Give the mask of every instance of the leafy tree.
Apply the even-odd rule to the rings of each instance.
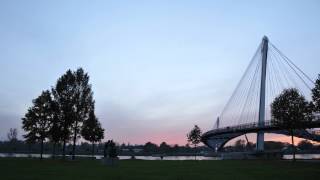
[[[41,95],[35,99],[33,101],[33,107],[29,108],[27,113],[26,113],[24,118],[22,118],[23,128],[27,133],[27,134],[23,136],[26,138],[28,142],[35,142],[39,141],[41,146],[40,158],[42,159],[44,141],[49,137],[49,132],[51,125],[51,121],[53,117],[52,114],[52,102],[51,93],[47,90],[48,91],[43,91]]]
[[[309,150],[313,149],[313,145],[310,141],[306,140],[303,140],[298,143],[298,148],[302,150]]]
[[[105,145],[104,154],[104,158],[107,158],[104,160],[108,160],[108,158],[111,162],[111,166],[112,165],[114,164],[114,160],[117,158],[118,154],[116,144],[112,141],[114,140],[110,140],[106,142]]]
[[[63,139],[63,122],[61,121],[60,114],[61,114],[60,111],[58,103],[54,100],[53,102],[52,100],[52,108],[51,108],[53,116],[50,123],[51,123],[51,127],[49,131],[49,138],[53,145],[52,157],[55,158],[56,150],[56,145],[60,143]]]
[[[171,147],[165,142],[162,142],[159,147],[160,152],[163,153],[168,153],[169,152]]]
[[[62,120],[63,144],[63,157],[65,157],[65,147],[71,136],[73,134],[72,159],[75,159],[75,152],[76,142],[82,123],[89,117],[89,113],[93,108],[94,101],[93,100],[93,94],[89,82],[89,78],[88,74],[83,71],[82,67],[73,72],[69,70],[63,75],[59,78],[53,91],[55,99],[59,105]]]
[[[289,147],[287,146],[291,144],[281,142],[271,141],[265,141],[265,150],[274,150],[272,151],[277,150],[279,151],[286,147]]]
[[[310,107],[310,103],[307,102],[304,96],[300,95],[297,89],[292,88],[290,89],[286,89],[278,96],[274,100],[271,105],[272,123],[276,126],[285,129],[289,131],[291,135],[292,146],[293,152],[293,160],[295,160],[295,150],[293,134],[295,129],[303,129],[306,125],[311,122],[312,118],[312,110]]]
[[[75,81],[74,80],[73,74],[71,70],[68,70],[67,72],[58,79],[56,84],[54,88],[52,88],[52,93],[57,104],[59,111],[60,112],[59,117],[61,121],[61,132],[62,130],[61,138],[63,142],[63,147],[62,152],[63,158],[65,158],[66,144],[70,139],[71,135],[71,128],[73,121],[72,113],[73,101],[72,95],[73,95],[71,91],[73,87],[70,84]]]
[[[188,142],[194,145],[195,151],[197,146],[201,141],[201,135],[202,133],[200,128],[196,125],[195,125],[193,129],[187,134],[187,138]],[[196,153],[195,155],[195,161],[196,159]]]
[[[143,150],[144,148],[144,152],[149,153],[153,153],[157,151],[158,146],[155,144],[151,142],[148,142],[144,145]]]
[[[94,148],[95,142],[97,142],[102,141],[100,140],[104,138],[104,129],[102,128],[100,123],[96,117],[93,110],[92,110],[89,115],[89,118],[83,122],[82,131],[81,129],[81,134],[85,140],[90,141],[92,144],[92,156],[94,156]]]
[[[315,83],[315,87],[312,90],[312,99],[315,107],[314,108],[315,111],[319,113],[320,113],[320,75],[319,73],[318,78]]]
[[[246,145],[246,144],[245,140],[241,139],[238,139],[235,143],[234,148],[238,151],[243,151],[245,149]]]
[[[175,153],[178,153],[180,148],[178,144],[176,144],[172,147],[172,151]]]
[[[108,153],[110,158],[117,158],[118,155],[116,145],[113,141],[114,140],[110,140],[108,144],[109,144],[108,148],[109,147]]]

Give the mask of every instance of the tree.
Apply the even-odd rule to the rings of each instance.
[[[311,122],[312,118],[312,110],[310,107],[310,103],[306,101],[305,97],[299,94],[297,89],[292,88],[290,89],[286,89],[278,96],[274,100],[271,105],[272,123],[276,126],[287,130],[290,132],[293,152],[293,160],[295,160],[295,152],[294,139],[293,137],[295,129],[303,129],[307,124]]]
[[[114,140],[110,140],[106,142],[104,148],[104,159],[106,160],[110,160],[111,165],[115,164],[114,163],[114,160],[117,158],[118,154],[116,144],[112,141]]]
[[[178,144],[175,144],[172,148],[172,152],[174,153],[178,153],[180,148]]]
[[[65,147],[71,136],[73,134],[72,159],[75,159],[75,146],[79,131],[83,122],[89,117],[89,113],[93,108],[94,103],[93,98],[93,94],[89,82],[89,78],[88,74],[83,71],[82,67],[73,72],[69,70],[63,75],[59,78],[53,91],[55,99],[59,105],[59,108],[61,113],[60,117],[62,118],[63,146],[63,157],[65,157]]]
[[[7,137],[9,141],[9,142],[13,142],[17,141],[17,133],[18,135],[17,130],[16,128],[10,128],[8,134],[7,132]]]
[[[245,149],[246,145],[246,141],[242,139],[238,139],[235,143],[234,147],[236,151],[243,151]]]
[[[27,133],[27,134],[23,136],[26,138],[28,142],[36,142],[40,141],[41,149],[40,153],[40,157],[42,160],[44,142],[49,136],[49,132],[51,124],[51,119],[53,118],[52,111],[52,102],[51,93],[47,90],[48,91],[43,91],[41,95],[35,99],[33,101],[33,106],[29,108],[27,113],[26,113],[24,118],[22,118],[23,128]]]
[[[144,145],[143,150],[144,148],[144,152],[149,153],[153,153],[157,151],[158,146],[155,144],[151,142],[148,142]]]
[[[18,141],[17,137],[18,133],[16,128],[10,128],[8,134],[7,132],[7,137],[9,142],[9,146],[12,152],[15,152],[16,150],[16,145]]]
[[[58,79],[56,84],[54,88],[52,88],[52,93],[56,102],[60,113],[59,112],[59,117],[61,121],[61,132],[62,130],[61,138],[63,142],[63,147],[62,152],[63,158],[65,158],[65,154],[66,144],[70,139],[71,135],[71,127],[73,122],[72,111],[73,102],[71,89],[74,88],[70,85],[74,80],[73,74],[71,70],[68,70],[67,72]]]
[[[114,140],[110,140],[108,144],[109,149],[108,150],[109,157],[113,159],[113,158],[117,158],[118,154],[116,144],[112,141]]]
[[[320,113],[320,75],[319,73],[318,78],[315,83],[315,87],[312,90],[312,98],[314,106],[315,106],[314,109],[317,113]]]
[[[168,153],[169,152],[171,147],[165,142],[162,142],[159,147],[160,152],[163,153]]]
[[[307,140],[303,140],[298,143],[298,148],[302,150],[309,150],[313,149],[313,144]]]
[[[51,127],[49,131],[49,138],[53,145],[52,157],[55,158],[56,145],[63,140],[63,123],[61,120],[60,113],[61,115],[58,103],[54,100],[52,102],[52,106],[51,111],[52,109],[52,116],[53,114],[50,124],[51,122]]]
[[[104,129],[102,128],[100,123],[96,117],[93,110],[92,110],[89,115],[89,118],[83,122],[82,131],[81,129],[81,134],[85,140],[90,141],[92,144],[92,156],[94,156],[94,148],[95,142],[97,142],[102,141],[100,140],[104,138]]]
[[[187,134],[187,138],[188,142],[189,142],[194,145],[195,151],[197,146],[201,141],[201,135],[202,133],[200,128],[196,125],[195,125],[193,129]],[[195,161],[196,159],[196,152],[195,154]]]

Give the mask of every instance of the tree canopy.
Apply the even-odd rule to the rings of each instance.
[[[91,142],[92,144],[92,155],[94,155],[94,143],[97,142],[101,141],[104,137],[104,129],[102,128],[100,123],[96,117],[93,110],[92,110],[89,115],[89,118],[83,122],[83,124],[81,132],[82,137],[86,140]]]
[[[285,129],[296,129],[303,128],[307,123],[311,122],[312,118],[312,107],[310,103],[306,100],[304,96],[299,93],[297,89],[292,88],[290,89],[285,89],[280,95],[275,98],[271,105],[271,107],[272,123],[276,126],[281,127]]]
[[[57,80],[56,86],[52,89],[54,97],[59,105],[60,112],[61,112],[60,116],[63,121],[62,123],[63,141],[63,155],[65,155],[65,146],[66,142],[70,139],[71,134],[73,134],[73,147],[72,154],[73,160],[75,157],[75,145],[79,132],[84,121],[89,118],[89,112],[92,111],[94,103],[93,97],[93,93],[91,89],[91,84],[89,84],[89,75],[81,68],[79,68],[75,71],[69,70]]]
[[[290,89],[286,89],[278,96],[274,100],[271,105],[271,109],[272,121],[273,125],[290,131],[291,137],[293,153],[293,160],[295,160],[295,152],[294,139],[293,137],[295,129],[303,129],[306,125],[312,121],[312,104],[307,101],[304,96],[299,93],[297,89],[292,88]]]
[[[314,110],[319,113],[320,111],[320,75],[319,73],[318,78],[315,83],[315,87],[312,90],[312,99],[315,106],[314,108],[315,108]]]
[[[51,126],[51,122],[53,118],[53,110],[52,108],[53,102],[50,91],[47,90],[42,92],[40,96],[33,100],[33,106],[29,108],[27,113],[26,113],[24,118],[22,118],[23,128],[23,129],[28,133],[23,136],[27,139],[28,142],[37,142],[37,141],[41,142],[41,157],[42,159],[43,147],[43,142],[49,137],[49,133]]]
[[[187,138],[188,142],[189,142],[194,145],[195,145],[195,146],[201,142],[201,135],[202,133],[200,128],[196,125],[195,125],[193,129],[187,134]]]
[[[201,142],[201,135],[202,133],[200,128],[196,125],[195,125],[193,129],[187,134],[187,138],[188,142],[194,145],[194,146],[196,150],[197,145]],[[195,154],[195,158],[196,160],[196,156]]]

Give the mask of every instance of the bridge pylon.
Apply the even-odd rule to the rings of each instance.
[[[268,40],[267,36],[264,36],[262,40],[261,58],[262,62],[261,78],[260,93],[259,109],[259,113],[258,126],[262,129],[265,124],[265,106],[266,78],[267,61],[268,53],[268,44],[269,40]],[[259,151],[263,151],[264,149],[264,132],[260,131],[257,133],[256,150]]]

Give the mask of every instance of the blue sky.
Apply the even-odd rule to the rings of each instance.
[[[106,139],[112,138],[119,142],[144,143],[148,141],[176,143],[184,144],[187,131],[196,123],[205,131],[209,129],[227,101],[254,53],[263,36],[267,35],[272,43],[289,57],[314,80],[320,71],[319,51],[320,53],[320,1],[200,1],[39,1],[1,0],[0,7],[0,140],[6,139],[6,133],[10,127],[21,127],[21,119],[35,97],[55,84],[56,79],[68,69],[84,68],[90,75],[96,102],[96,113],[106,131]],[[20,129],[20,136],[24,132]]]

